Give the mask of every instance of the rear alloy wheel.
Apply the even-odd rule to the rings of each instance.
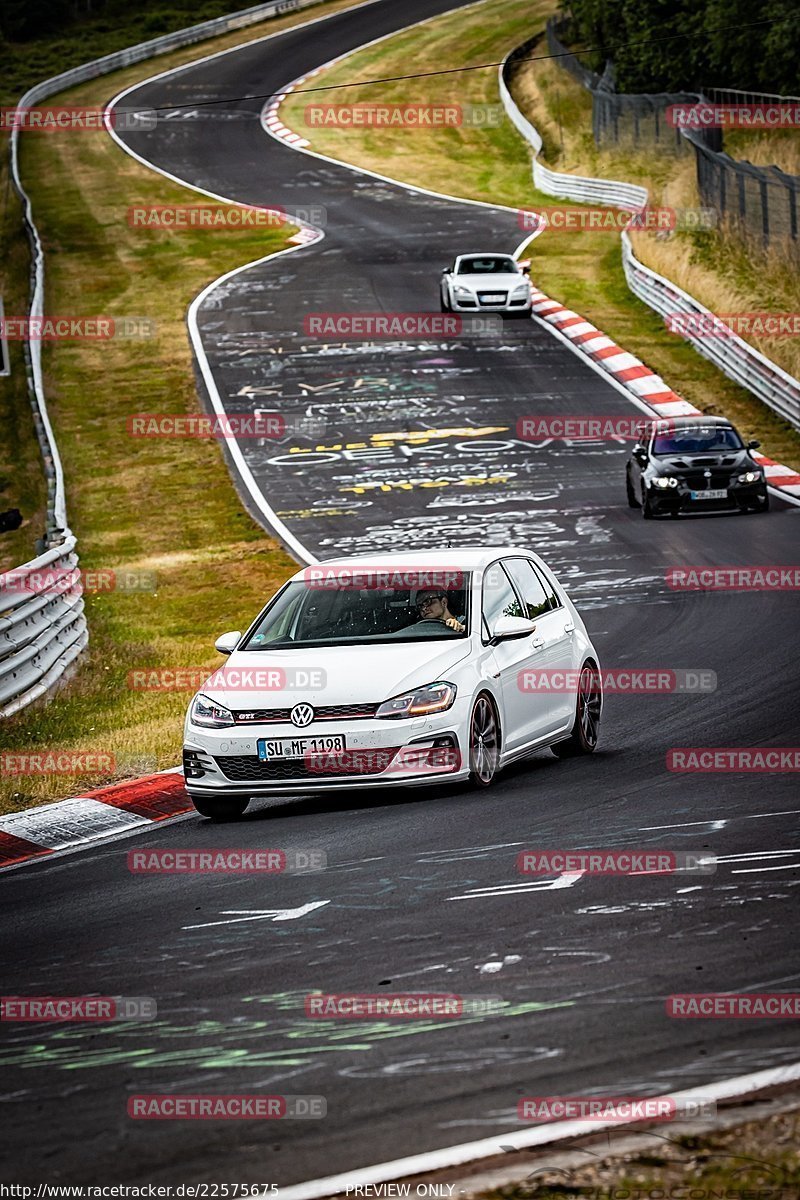
[[[595,664],[587,661],[581,670],[576,701],[576,714],[570,737],[566,740],[551,746],[552,752],[560,759],[593,753],[597,745],[602,704],[601,685],[599,673]]]
[[[476,700],[471,716],[469,730],[469,747],[470,783],[477,788],[485,788],[490,786],[496,773],[499,756],[499,728],[494,706],[488,696],[482,694]]]
[[[631,483],[629,475],[626,474],[626,490],[628,506],[633,509],[640,507],[639,501],[637,500],[634,489]]]
[[[192,803],[200,815],[207,817],[217,822],[223,822],[237,819],[243,815],[249,804],[249,797],[233,796],[229,797],[207,796],[191,796]]]

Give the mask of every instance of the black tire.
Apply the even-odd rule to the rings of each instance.
[[[650,520],[654,519],[655,515],[654,511],[651,505],[649,497],[645,490],[643,488],[641,506],[643,519]]]
[[[192,803],[199,814],[218,822],[230,821],[240,818],[246,810],[249,804],[250,798],[237,796],[224,797],[214,796],[191,796]]]
[[[476,698],[470,719],[469,730],[469,763],[470,769],[469,782],[473,788],[488,788],[496,775],[500,749],[500,730],[498,716],[493,702],[486,693],[482,693]]]
[[[450,307],[444,298],[440,290],[440,311],[445,313],[451,311]]]
[[[637,499],[628,474],[626,471],[626,490],[628,506],[634,509],[641,507]]]
[[[588,661],[582,666],[576,700],[576,714],[571,733],[568,739],[551,746],[552,754],[561,759],[594,753],[598,741],[600,717],[602,706],[601,681],[595,662]]]

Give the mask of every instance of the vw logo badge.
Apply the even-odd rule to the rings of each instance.
[[[306,703],[302,703],[294,706],[291,710],[290,715],[290,719],[293,724],[298,727],[305,727],[311,723],[314,717],[314,711],[311,705]]]

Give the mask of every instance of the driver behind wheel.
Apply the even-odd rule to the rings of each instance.
[[[461,633],[465,631],[464,618],[459,619],[450,612],[447,593],[443,591],[429,591],[420,591],[416,598],[415,604],[418,614],[418,622],[428,620],[439,620],[457,632]]]

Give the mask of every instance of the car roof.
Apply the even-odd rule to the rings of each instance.
[[[361,567],[415,567],[473,570],[490,564],[499,557],[530,557],[539,562],[536,553],[524,547],[489,546],[481,548],[455,548],[408,551],[397,553],[368,554],[325,559],[310,566],[331,567],[336,566]],[[300,577],[308,568],[304,568],[296,574]]]
[[[456,255],[456,261],[465,258],[499,257],[511,259],[515,261],[513,254],[508,251],[487,250],[485,251],[478,251],[466,252]]]
[[[655,432],[659,432],[664,429],[707,427],[711,426],[718,427],[727,427],[734,428],[731,421],[724,417],[700,415],[696,416],[687,416],[653,419],[649,422]]]

